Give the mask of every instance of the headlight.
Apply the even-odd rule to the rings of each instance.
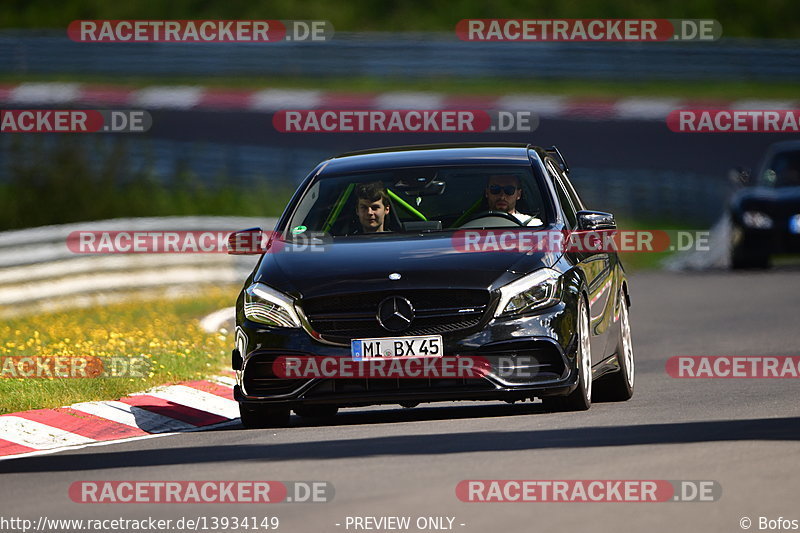
[[[549,268],[545,268],[534,272],[520,279],[500,288],[501,298],[495,316],[518,314],[549,306],[559,301],[559,273]]]
[[[743,224],[751,228],[760,229],[770,229],[773,225],[772,219],[765,213],[758,211],[745,211],[742,216]]]
[[[255,283],[245,290],[244,297],[244,313],[247,318],[253,321],[272,326],[292,328],[301,328],[301,323],[295,310],[293,300],[288,296],[273,289],[262,283]]]

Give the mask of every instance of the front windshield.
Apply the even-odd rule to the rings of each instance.
[[[769,167],[762,175],[760,180],[762,185],[770,187],[787,187],[800,186],[800,151],[778,153],[773,159]]]
[[[539,182],[534,177],[530,166],[417,167],[366,172],[320,178],[310,187],[293,212],[288,227],[292,234],[303,232],[325,233],[334,236],[362,235],[372,233],[409,233],[447,231],[461,228],[490,227],[521,227],[542,226],[547,223],[547,212]]]

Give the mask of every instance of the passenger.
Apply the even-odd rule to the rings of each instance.
[[[504,212],[512,215],[520,221],[521,225],[534,226],[542,225],[542,221],[535,216],[526,215],[517,211],[516,206],[522,195],[522,189],[520,181],[516,175],[510,174],[499,174],[490,176],[486,187],[485,194],[487,201],[490,210]]]
[[[372,233],[389,231],[386,226],[386,217],[390,210],[389,196],[382,182],[371,182],[373,183],[360,184],[356,189],[357,204],[356,210],[362,230],[355,233]]]

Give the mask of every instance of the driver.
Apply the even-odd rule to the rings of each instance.
[[[512,215],[519,220],[521,225],[534,226],[542,225],[542,221],[536,217],[521,213],[516,210],[516,206],[522,194],[521,183],[517,175],[511,174],[497,174],[490,176],[485,191],[488,205],[490,210],[504,212]]]
[[[357,204],[356,211],[361,227],[361,233],[372,233],[389,231],[386,227],[386,217],[390,210],[389,197],[382,182],[371,182],[373,183],[360,184],[356,189]]]

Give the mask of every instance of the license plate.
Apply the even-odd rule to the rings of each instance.
[[[792,216],[789,220],[789,232],[795,234],[800,234],[800,214]]]
[[[441,357],[443,353],[442,337],[438,335],[429,335],[425,336],[418,336],[379,338],[353,339],[351,343],[351,352],[353,360],[387,357]]]

